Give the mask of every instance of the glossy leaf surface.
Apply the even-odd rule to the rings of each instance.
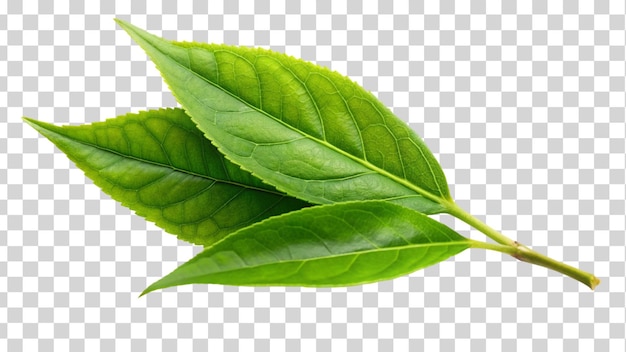
[[[471,242],[444,225],[416,211],[384,201],[366,201],[341,203],[312,207],[271,218],[231,234],[178,268],[146,289],[143,294],[162,288],[193,283],[236,285],[325,286],[341,286],[361,284],[398,277],[442,261],[468,248]]]
[[[445,212],[447,202],[451,200],[445,177],[438,163],[420,138],[371,94],[346,77],[322,67],[282,54],[266,50],[222,45],[170,42],[148,33],[132,25],[117,21],[147,53],[160,71],[173,93],[198,126],[226,157],[286,193],[313,203],[321,204],[366,199],[389,200],[426,213]]]
[[[106,193],[132,210],[183,240],[204,245],[210,245],[229,233],[271,216],[302,208],[309,204],[282,194],[225,159],[195,126],[187,114],[181,109],[161,109],[125,115],[94,124],[77,126],[58,126],[26,118],[28,123],[57,146]]]

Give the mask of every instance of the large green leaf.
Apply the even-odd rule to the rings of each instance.
[[[226,160],[202,134],[182,109],[160,109],[122,116],[94,124],[77,126],[58,126],[26,118],[29,124],[55,144],[107,194],[144,217],[183,240],[204,245],[210,245],[229,233],[271,216],[306,207],[307,203],[283,194]]]
[[[147,53],[160,71],[176,97],[199,127],[229,159],[286,193],[313,203],[321,204],[364,199],[379,199],[390,200],[425,213],[444,212],[451,199],[445,177],[437,161],[419,137],[371,94],[349,79],[325,68],[272,51],[222,45],[170,42],[148,33],[130,24],[117,21]]]
[[[471,240],[464,238],[446,226],[416,211],[384,201],[367,201],[363,202],[348,202],[312,207],[271,218],[231,234],[198,255],[146,289],[143,294],[159,289],[180,285],[198,283],[207,283],[231,285],[256,285],[305,286],[319,287],[355,285],[394,278],[437,263],[457,254],[470,246]]]

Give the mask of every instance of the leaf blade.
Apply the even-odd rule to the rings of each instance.
[[[438,213],[446,210],[445,202],[451,199],[444,174],[436,160],[417,135],[369,93],[347,78],[323,68],[284,55],[262,50],[215,45],[169,42],[122,21],[118,24],[144,49],[160,71],[174,94],[208,138],[212,140],[228,158],[279,189],[296,197],[320,204],[365,199],[387,199],[426,213]]]
[[[94,124],[78,126],[58,126],[30,119],[24,120],[57,146],[105,192],[113,198],[168,232],[177,235],[179,239],[198,244],[209,245],[231,232],[268,217],[309,206],[304,202],[284,195],[228,161],[205,139],[182,109],[159,109],[124,115]]]
[[[394,278],[437,263],[461,252],[470,246],[470,241],[444,225],[416,211],[386,201],[365,201],[340,203],[312,207],[270,218],[231,234],[148,287],[141,295],[155,290],[179,285],[195,283],[233,285],[269,285],[325,287],[356,285]]]

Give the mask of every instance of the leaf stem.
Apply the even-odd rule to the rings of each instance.
[[[483,233],[498,243],[496,244],[471,240],[471,247],[492,250],[508,254],[521,261],[541,266],[558,272],[568,276],[584,284],[593,290],[601,281],[592,274],[554,259],[535,251],[530,248],[507,237],[490,227],[475,217],[465,211],[452,201],[450,204],[446,204],[449,213],[470,225]]]
[[[484,242],[471,240],[471,248],[480,248],[497,251],[508,254],[521,261],[541,266],[558,272],[568,276],[584,284],[593,290],[600,282],[600,280],[592,274],[577,268],[553,259],[533,250],[528,247],[518,243],[514,246],[509,246]]]
[[[448,213],[463,221],[469,225],[480,231],[498,243],[508,246],[516,246],[516,241],[512,240],[489,226],[477,218],[467,212],[456,204],[454,201],[444,203],[448,211]]]

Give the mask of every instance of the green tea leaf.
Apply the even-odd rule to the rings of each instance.
[[[132,210],[183,240],[202,245],[210,245],[227,234],[271,216],[303,208],[309,204],[282,194],[225,159],[198,130],[182,109],[161,109],[126,115],[94,124],[77,126],[58,126],[30,119],[24,120],[57,146],[106,193]]]
[[[196,283],[234,285],[255,285],[309,286],[318,287],[356,285],[394,278],[437,263],[459,253],[469,247],[472,242],[444,225],[416,211],[384,201],[367,201],[363,202],[349,202],[312,207],[271,218],[231,234],[147,288],[142,294],[172,286]]]
[[[226,157],[282,191],[310,202],[320,204],[367,199],[389,200],[425,213],[443,212],[451,200],[447,184],[441,167],[423,142],[408,125],[395,116],[371,94],[349,79],[325,68],[272,51],[222,45],[170,42],[150,34],[130,24],[117,21],[147,53],[160,71],[176,97],[198,126]]]

